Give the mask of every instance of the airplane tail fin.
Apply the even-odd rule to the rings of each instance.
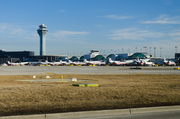
[[[164,62],[167,63],[168,61],[168,59],[167,61],[165,57],[164,60]]]
[[[84,62],[87,62],[87,59],[84,59]]]
[[[112,61],[111,57],[110,59],[109,57],[109,61]]]
[[[139,61],[139,57],[137,57],[137,61]]]

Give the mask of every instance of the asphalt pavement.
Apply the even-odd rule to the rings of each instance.
[[[100,75],[107,74],[105,75],[112,74],[180,74],[180,70],[173,69],[178,67],[168,66],[170,67],[138,67],[120,66],[9,66],[5,67],[1,66],[0,69],[0,75],[38,75],[51,73],[62,74],[88,74],[92,75],[97,74],[95,75]]]

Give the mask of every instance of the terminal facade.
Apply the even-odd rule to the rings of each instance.
[[[36,56],[34,55],[34,51],[10,51],[0,50],[0,64],[7,63],[9,61],[13,63],[17,62],[28,61],[44,61],[46,60],[50,62],[51,61],[65,60],[65,58],[69,57],[65,55],[42,55]]]
[[[14,62],[23,61],[23,59],[28,57],[29,58],[34,56],[34,52],[32,51],[10,51],[0,50],[0,63],[2,64],[3,63],[7,63],[7,61]]]

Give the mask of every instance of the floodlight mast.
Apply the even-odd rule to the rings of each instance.
[[[42,23],[39,27],[39,29],[37,31],[38,35],[39,33],[40,39],[40,55],[43,56],[41,55],[46,55],[46,36],[48,32],[48,30],[47,30],[45,25],[43,24]]]

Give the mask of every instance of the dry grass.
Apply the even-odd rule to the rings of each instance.
[[[37,114],[44,113],[53,113],[60,112],[79,111],[91,110],[112,109],[128,108],[137,107],[153,106],[170,105],[176,105],[180,104],[180,75],[62,75],[66,78],[71,78],[86,79],[93,80],[87,83],[98,83],[101,87],[73,87],[71,82],[63,82],[54,83],[50,82],[46,83],[41,82],[37,83],[24,82],[16,81],[18,79],[32,79],[32,76],[0,76],[0,116],[9,115]],[[54,75],[54,73],[51,77],[60,79],[60,75]],[[36,76],[40,79],[46,76]]]

